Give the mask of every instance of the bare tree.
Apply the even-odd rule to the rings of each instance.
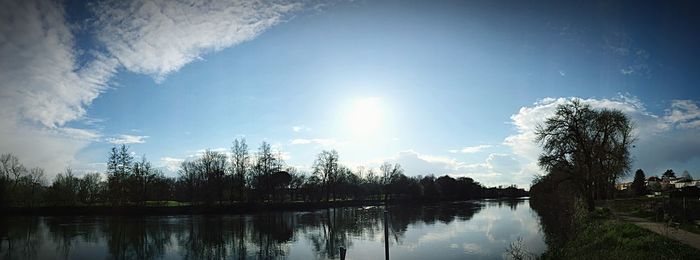
[[[272,174],[282,169],[282,162],[280,156],[275,156],[269,143],[265,142],[262,142],[256,155],[256,162],[253,171],[252,182],[253,186],[257,191],[260,194],[264,196],[271,195],[274,191],[274,185],[272,179]]]
[[[231,170],[232,180],[230,194],[231,192],[230,200],[233,201],[235,190],[237,190],[239,195],[238,198],[239,200],[243,200],[245,195],[246,181],[246,177],[249,173],[250,161],[250,157],[247,144],[245,138],[235,139],[232,146],[231,151],[232,155],[231,162]]]
[[[188,197],[191,202],[195,202],[198,198],[196,192],[199,190],[201,181],[201,175],[198,171],[197,163],[193,161],[183,161],[178,172],[180,181],[186,187],[185,189]]]
[[[314,163],[314,174],[319,178],[322,183],[323,187],[326,197],[326,201],[329,201],[330,197],[331,189],[333,185],[337,175],[339,167],[339,156],[336,150],[329,150],[331,151],[323,150],[317,157]]]
[[[151,164],[144,155],[142,157],[140,162],[134,162],[132,168],[132,172],[130,180],[130,192],[134,198],[134,201],[138,201],[140,204],[144,204],[147,199],[148,187],[154,176],[153,170]]]
[[[387,200],[389,199],[389,186],[394,178],[400,174],[403,174],[403,170],[400,165],[397,163],[393,165],[388,162],[384,162],[380,167],[380,171],[382,175],[381,178],[381,183],[383,187],[384,193],[384,199]]]
[[[227,168],[227,159],[225,154],[215,151],[207,150],[198,161],[198,166],[203,175],[205,181],[204,184],[205,199],[207,202],[211,202],[215,200],[220,203],[223,198],[225,173]]]
[[[80,181],[79,196],[82,202],[89,205],[99,200],[101,181],[102,178],[99,173],[89,173],[84,175]]]

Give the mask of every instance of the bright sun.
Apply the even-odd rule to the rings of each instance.
[[[354,135],[363,136],[370,136],[377,133],[382,125],[383,115],[382,107],[379,98],[375,97],[370,97],[368,98],[364,98],[358,99],[353,102],[349,112],[349,126]]]

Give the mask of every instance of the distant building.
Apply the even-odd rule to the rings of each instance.
[[[624,182],[626,183],[621,183],[615,184],[615,188],[618,190],[626,190],[630,188],[632,184],[632,182]]]

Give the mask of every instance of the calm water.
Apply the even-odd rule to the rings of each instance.
[[[280,212],[245,215],[119,217],[16,217],[0,219],[0,257],[4,259],[171,259],[253,258],[314,259],[338,258],[338,247],[347,247],[347,259],[380,259],[384,258],[383,208],[377,207],[341,208],[308,212]],[[527,201],[480,201],[473,203],[454,203],[431,206],[390,206],[390,253],[392,259],[502,259],[509,244],[521,237],[528,251],[538,254],[546,249],[536,213],[531,210]]]

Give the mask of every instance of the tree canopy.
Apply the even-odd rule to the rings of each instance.
[[[571,180],[577,189],[578,193],[586,202],[588,210],[593,210],[595,199],[608,197],[616,180],[628,172],[631,162],[629,150],[634,140],[632,133],[633,126],[629,119],[622,111],[611,109],[594,109],[576,99],[558,106],[554,115],[546,119],[543,125],[538,126],[536,132],[536,141],[542,145],[543,151],[539,158],[539,165],[548,172],[557,171],[567,175],[567,179]]]

